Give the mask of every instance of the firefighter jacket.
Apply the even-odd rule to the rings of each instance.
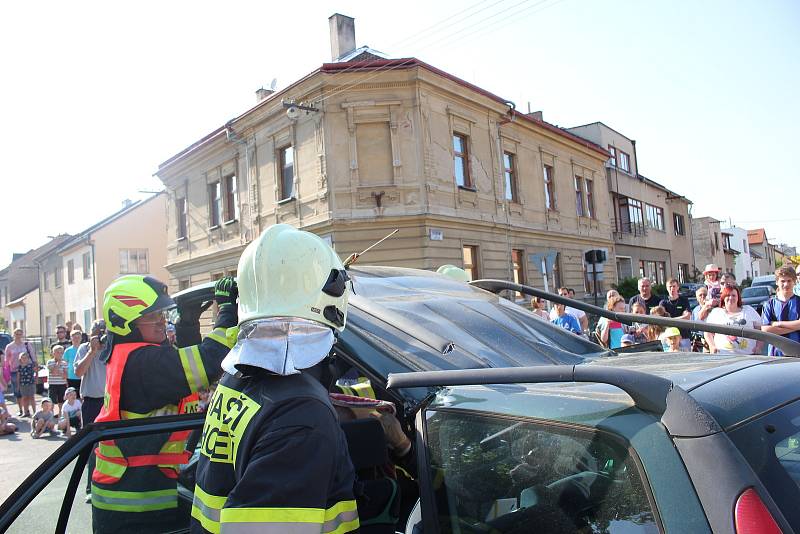
[[[319,381],[307,373],[280,376],[259,369],[250,376],[224,374],[208,408],[201,443],[192,511],[191,532],[234,533],[238,532],[276,534],[330,533],[341,534],[358,531],[359,521],[353,490],[354,472],[345,438],[326,390]]]
[[[107,365],[106,392],[103,409],[95,421],[102,422],[183,413],[197,411],[198,391],[217,379],[222,372],[220,364],[235,341],[237,328],[227,328],[235,323],[235,313],[221,313],[214,330],[197,345],[177,349],[169,344],[125,343],[115,345]],[[180,464],[188,463],[189,453],[184,450],[189,431],[101,441],[95,451],[96,463],[92,476],[91,496],[93,508],[93,528],[95,532],[154,532],[181,519],[177,518],[178,498],[176,481]],[[186,526],[189,517],[183,516],[182,527]]]

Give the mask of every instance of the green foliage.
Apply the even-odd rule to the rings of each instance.
[[[652,290],[651,290],[653,294],[658,296],[665,297],[668,293],[667,289],[665,284],[656,284],[652,286]]]
[[[622,297],[627,300],[638,293],[638,279],[633,277],[621,279],[617,285],[612,284],[612,287],[618,291]]]
[[[752,282],[752,278],[748,277],[741,281],[741,288],[743,289],[751,286]]]

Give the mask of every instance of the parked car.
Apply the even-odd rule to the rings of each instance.
[[[769,285],[764,284],[756,286],[751,286],[742,290],[742,300],[743,304],[751,306],[761,315],[763,304],[771,298],[775,294],[775,290]]]
[[[532,528],[517,519],[533,515],[555,533],[565,520],[587,525],[585,532],[734,532],[716,528],[722,516],[732,521],[728,502],[709,498],[695,464],[728,468],[734,456],[720,429],[707,425],[702,436],[675,433],[674,410],[663,409],[657,396],[675,385],[689,389],[765,362],[764,358],[731,358],[671,354],[664,360],[657,353],[623,356],[556,327],[493,293],[425,271],[383,267],[350,268],[354,286],[347,327],[334,348],[339,366],[368,377],[378,398],[393,402],[409,436],[417,436],[417,482],[404,494],[410,503],[396,528],[409,532],[527,532]],[[195,414],[90,424],[46,459],[0,507],[0,532],[82,532],[91,530],[91,506],[84,504],[82,491],[85,463],[96,441],[202,428],[203,414]],[[389,374],[471,369],[495,371],[515,369],[537,369],[561,378],[561,385],[530,386],[530,377],[513,384],[440,390],[426,386],[388,387]],[[643,381],[645,392],[631,400],[613,386],[577,385],[566,369],[590,369],[596,383],[617,375]],[[180,513],[187,521],[193,490],[193,462],[188,463],[179,476]],[[747,421],[746,407],[731,398],[730,391],[748,392],[749,382],[742,386],[729,382],[728,395],[709,401]],[[513,480],[527,469],[521,464],[547,452],[554,461],[536,478]],[[211,299],[211,283],[174,295],[178,304]],[[788,521],[756,478],[753,487],[782,528]],[[729,479],[742,480],[741,461],[734,470],[717,472],[724,490]],[[779,389],[780,396],[756,392],[784,404],[790,388]],[[706,422],[692,404],[695,419]],[[495,471],[481,469],[494,460]],[[514,484],[501,491],[511,475]],[[685,444],[688,451],[670,451]],[[516,440],[516,428],[525,435]]]
[[[694,283],[684,283],[679,286],[679,294],[688,298],[694,298],[696,291],[704,284]]]
[[[775,276],[771,274],[772,275],[766,275],[754,277],[751,284],[751,287],[762,286],[764,285],[772,287],[773,290],[777,290],[777,284],[775,280]]]

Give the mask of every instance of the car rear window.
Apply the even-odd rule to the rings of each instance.
[[[428,412],[426,435],[430,453],[430,466],[437,506],[437,519],[442,532],[561,532],[654,533],[660,530],[645,489],[646,485],[628,447],[609,434],[522,420],[499,418],[490,413],[478,414],[446,409]]]
[[[776,502],[789,523],[795,525],[800,524],[800,509],[797,505],[800,500],[800,401],[796,401],[729,432],[729,436],[742,453]]]

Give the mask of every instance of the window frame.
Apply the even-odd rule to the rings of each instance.
[[[213,229],[218,227],[222,224],[223,210],[222,185],[219,179],[218,180],[208,183],[207,187],[208,199],[208,207],[209,229]]]
[[[54,288],[61,288],[63,284],[63,266],[59,265],[55,267],[54,274]]]
[[[645,208],[646,222],[648,227],[660,231],[665,231],[664,209],[658,206],[647,203],[645,203]]]
[[[176,239],[180,240],[188,238],[188,205],[187,196],[176,198]]]
[[[293,144],[287,144],[278,148],[278,169],[279,173],[278,196],[278,202],[284,202],[298,198],[294,189],[295,168],[296,158],[296,152]],[[287,155],[291,150],[291,166],[287,166]],[[287,176],[287,171],[291,172],[291,176]],[[289,182],[287,185],[287,177]],[[287,188],[290,189],[287,193]]]
[[[86,280],[91,278],[92,274],[92,270],[91,253],[87,252],[82,255],[82,259],[83,279]]]
[[[586,204],[587,216],[591,219],[597,219],[596,214],[594,202],[594,180],[586,178],[584,180],[586,193],[585,194],[585,200]]]
[[[675,236],[685,236],[686,234],[685,220],[683,214],[673,213],[673,222],[674,232]]]
[[[230,173],[222,178],[223,211],[224,211],[223,223],[227,224],[237,221],[239,218],[238,191],[238,179],[236,173]]]
[[[608,145],[608,152],[612,155],[609,159],[609,164],[613,167],[617,167],[617,152],[616,147],[612,146],[613,145]]]
[[[627,173],[631,173],[630,156],[629,154],[619,149],[618,154],[618,160],[619,164],[618,168],[622,170]]]
[[[75,282],[75,268],[74,259],[69,259],[67,262],[67,284],[72,286]]]
[[[554,165],[542,164],[543,174],[545,210],[557,211],[557,203],[555,194],[554,173]]]
[[[579,217],[586,217],[584,202],[584,178],[578,175],[574,175],[574,187],[576,202],[576,215]]]
[[[455,131],[452,133],[451,146],[453,151],[454,173],[454,182],[458,187],[470,190],[474,190],[474,186],[470,171],[470,158],[469,135]],[[459,177],[455,167],[460,163],[462,173],[463,183],[459,183]],[[461,151],[456,150],[456,140],[460,140]]]
[[[119,249],[118,257],[119,261],[119,275],[128,274],[149,274],[149,248],[131,248],[129,249]],[[131,258],[131,252],[136,252],[135,270],[130,270]],[[144,271],[140,270],[140,268],[142,257],[142,253],[144,253]],[[123,271],[122,256],[125,253],[126,270]]]
[[[517,169],[516,154],[507,150],[503,151],[504,183],[504,196],[505,200],[510,202],[519,203],[519,199],[517,177]]]

